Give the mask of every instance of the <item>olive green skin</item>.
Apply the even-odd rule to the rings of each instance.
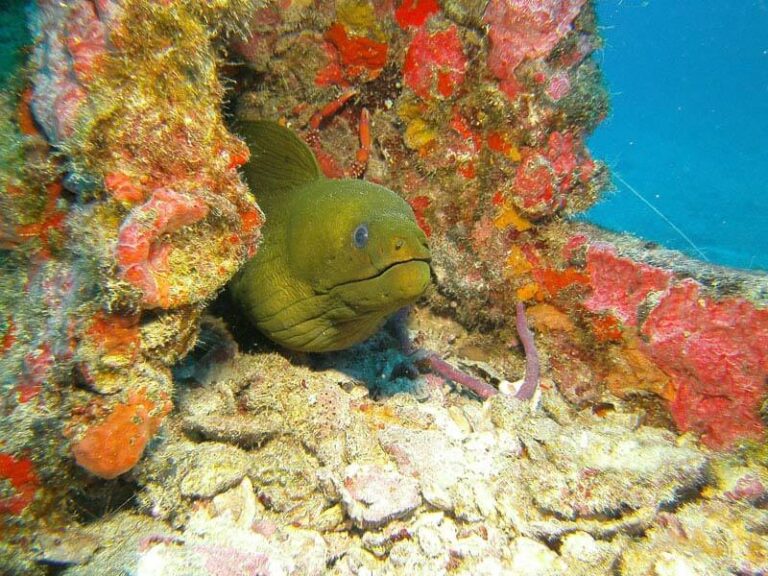
[[[417,225],[412,209],[402,198],[386,188],[360,180],[333,180],[321,177],[284,191],[258,196],[258,174],[250,174],[246,165],[246,176],[266,217],[262,242],[256,254],[235,277],[230,286],[233,297],[256,327],[269,338],[287,349],[311,352],[323,352],[344,349],[362,341],[376,332],[391,314],[421,297],[430,285],[430,252],[425,234]],[[367,225],[368,241],[362,248],[355,245],[355,231],[361,223]]]

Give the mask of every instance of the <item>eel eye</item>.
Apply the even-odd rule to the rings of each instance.
[[[367,245],[369,236],[368,228],[366,224],[360,224],[355,230],[353,234],[353,241],[356,248],[361,249]]]

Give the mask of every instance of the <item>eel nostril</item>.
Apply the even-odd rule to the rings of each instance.
[[[402,249],[405,243],[404,240],[399,238],[399,239],[396,240],[395,245],[395,250],[398,250]]]

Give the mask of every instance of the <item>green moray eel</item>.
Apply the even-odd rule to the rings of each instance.
[[[251,148],[251,158],[244,168],[245,177],[266,217],[262,242],[255,256],[247,262],[230,284],[232,296],[253,324],[269,338],[285,348],[301,351],[322,352],[344,349],[364,340],[377,331],[391,314],[422,296],[430,284],[430,252],[425,234],[418,226],[411,207],[393,191],[366,181],[329,179],[323,176],[311,151],[293,132],[275,123],[262,121],[241,123],[238,131]]]

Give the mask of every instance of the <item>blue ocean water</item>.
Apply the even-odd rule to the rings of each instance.
[[[23,46],[31,42],[26,22],[25,2],[18,0],[0,0],[0,89],[4,88],[6,82],[12,71],[17,69],[24,62]]]
[[[609,119],[597,129],[589,144],[594,156],[608,162],[616,174],[616,191],[586,214],[586,219],[610,229],[629,232],[715,263],[742,268],[768,270],[768,0],[598,0],[598,12],[606,47],[598,55],[610,90],[613,110]],[[630,186],[673,224],[669,223],[630,190]]]

